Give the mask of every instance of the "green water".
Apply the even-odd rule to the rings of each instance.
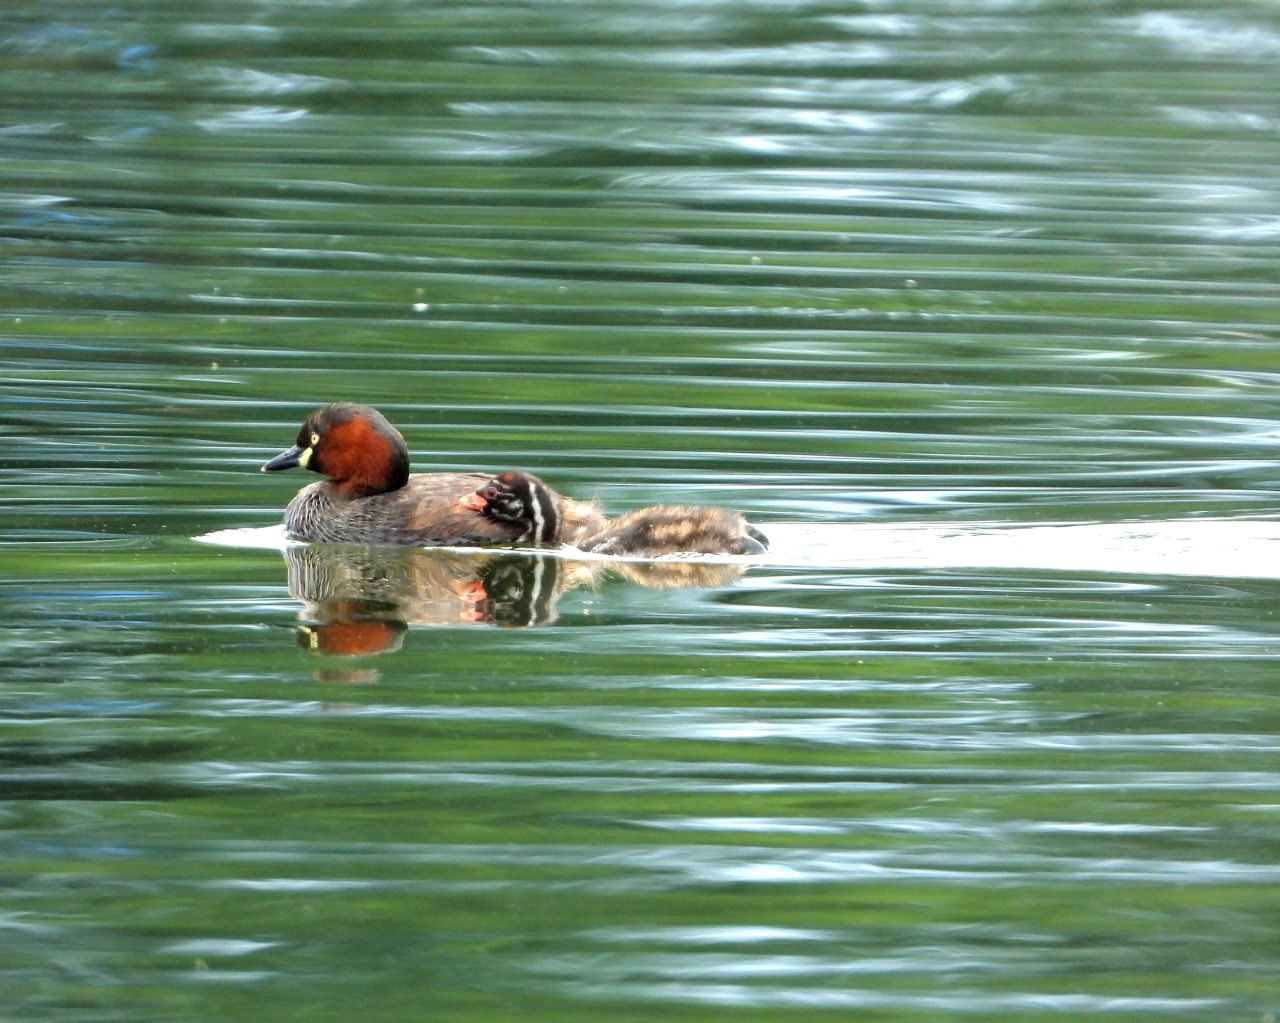
[[[0,471],[0,661],[0,1016],[54,1023],[247,1020],[1271,1020],[1277,1011],[1280,797],[1275,551],[1259,546],[1257,579],[1178,570],[1128,575],[1101,559],[1064,571],[942,563],[917,569],[845,567],[860,526],[1266,518],[1275,507],[1280,171],[1275,95],[1280,10],[1268,3],[632,3],[18,3],[0,11]],[[276,523],[302,474],[258,474],[311,408],[337,398],[376,404],[405,432],[418,469],[524,469],[619,512],[656,501],[724,503],[768,525],[845,524],[828,562],[777,559],[711,579],[422,553],[341,557],[194,542],[197,535]],[[492,607],[467,597],[479,577]]]

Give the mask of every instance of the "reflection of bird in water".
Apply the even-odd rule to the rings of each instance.
[[[516,627],[542,624],[554,618],[555,601],[563,590],[562,566],[571,565],[550,557],[457,553],[444,550],[309,545],[285,548],[290,593],[306,605],[305,618],[321,625],[382,622],[422,625],[448,625],[482,623]],[[315,645],[323,653],[324,644]]]
[[[556,620],[558,599],[573,589],[594,586],[612,574],[654,588],[723,586],[741,576],[742,565],[691,561],[616,563],[575,561],[558,556],[528,552],[460,552],[448,550],[320,544],[285,547],[289,593],[302,603],[300,641],[311,652],[332,656],[353,656],[398,650],[407,626],[449,626],[485,624],[508,628],[546,625]]]

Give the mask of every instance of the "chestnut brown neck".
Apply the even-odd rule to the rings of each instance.
[[[402,438],[380,415],[376,422],[367,414],[359,413],[329,425],[321,424],[321,439],[308,467],[326,475],[337,492],[347,498],[358,498],[397,490],[405,485],[409,476],[409,457]]]

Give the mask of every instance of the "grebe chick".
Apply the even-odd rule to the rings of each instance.
[[[481,510],[485,516],[521,530],[527,542],[547,543],[554,536],[585,551],[611,555],[652,556],[681,552],[715,554],[762,554],[767,548],[767,539],[738,513],[719,508],[699,506],[653,506],[636,510],[611,521],[597,515],[594,521],[565,522],[560,515],[566,501],[534,475],[510,471],[489,481],[465,501],[467,507]]]

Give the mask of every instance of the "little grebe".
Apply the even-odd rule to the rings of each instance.
[[[486,545],[521,542],[529,526],[486,516],[463,502],[493,477],[491,473],[409,473],[409,455],[402,435],[375,409],[359,404],[335,402],[312,413],[300,428],[295,445],[264,464],[261,471],[278,471],[300,466],[328,477],[303,488],[286,508],[285,525],[290,538],[311,541],[393,546],[442,545]],[[560,521],[581,529],[603,519],[593,503],[567,501],[550,491],[549,499],[561,503]]]
[[[628,513],[618,518],[576,523],[568,529],[558,516],[563,499],[532,474],[509,472],[490,480],[464,501],[465,506],[482,511],[486,517],[520,530],[522,541],[544,543],[555,536],[585,551],[611,555],[650,556],[681,552],[715,554],[761,554],[767,549],[767,538],[738,513],[719,508],[700,506],[653,506]]]

